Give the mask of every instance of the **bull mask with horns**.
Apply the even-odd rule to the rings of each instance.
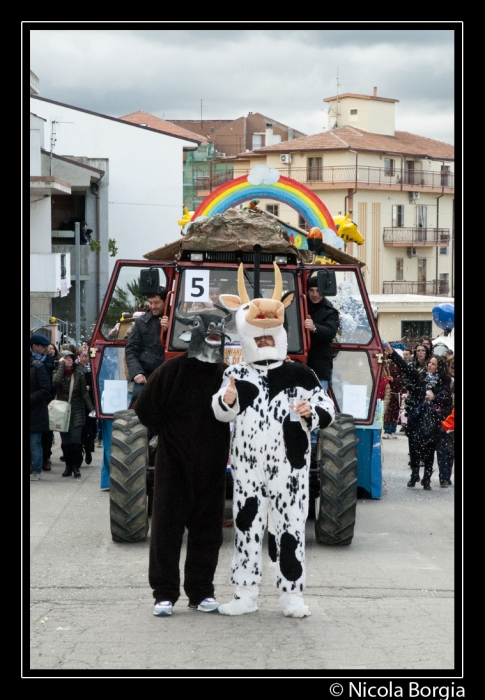
[[[225,338],[230,339],[225,330],[226,325],[231,318],[231,314],[222,318],[218,315],[206,313],[201,313],[197,315],[189,317],[184,316],[176,311],[175,316],[178,321],[184,325],[188,326],[192,326],[192,330],[183,332],[179,339],[189,343],[188,352],[188,356],[195,358],[202,362],[217,363],[224,361],[224,348]]]
[[[239,265],[238,276],[238,295],[221,294],[219,300],[225,308],[235,313],[236,327],[246,363],[269,361],[277,362],[285,360],[287,355],[287,335],[283,325],[285,310],[292,302],[294,297],[294,291],[289,291],[282,295],[283,286],[281,272],[278,266],[273,262],[275,277],[275,285],[272,299],[260,298],[250,300],[245,286],[243,265]],[[263,335],[272,336],[275,343],[274,347],[258,347],[254,339]]]

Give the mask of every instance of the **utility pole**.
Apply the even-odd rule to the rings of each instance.
[[[75,321],[76,323],[75,336],[76,343],[78,347],[80,343],[80,334],[81,316],[80,312],[81,304],[80,265],[80,223],[75,221],[75,285],[76,289],[75,306]]]

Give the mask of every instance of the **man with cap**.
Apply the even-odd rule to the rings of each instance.
[[[309,501],[310,430],[326,428],[334,420],[334,407],[313,371],[301,363],[287,362],[287,337],[284,325],[284,311],[291,303],[295,292],[282,295],[282,281],[280,269],[275,265],[275,287],[272,299],[249,299],[244,283],[243,268],[241,264],[238,277],[239,296],[222,294],[219,302],[235,312],[236,326],[245,361],[231,366],[225,371],[221,388],[213,397],[212,406],[217,419],[223,422],[234,422],[231,451],[231,463],[234,480],[233,507],[235,538],[231,581],[236,588],[233,600],[219,607],[219,614],[239,615],[256,611],[262,572],[262,551],[266,524],[270,519],[272,540],[270,555],[275,564],[275,584],[280,593],[280,603],[284,616],[299,618],[309,616],[310,612],[303,599],[305,584],[305,530]]]
[[[45,336],[41,334],[33,334],[30,339],[31,353],[34,358],[43,364],[50,382],[51,390],[48,398],[48,402],[54,398],[55,394],[55,390],[52,381],[52,374],[55,367],[55,361],[53,356],[47,351],[51,341]],[[52,439],[53,433],[49,431],[48,426],[42,435],[42,448],[43,456],[42,471],[51,471],[50,459],[52,444]]]
[[[42,439],[42,434],[49,430],[49,424],[47,404],[51,397],[52,384],[43,362],[35,357],[43,354],[38,351],[45,347],[46,352],[49,341],[43,335],[33,335],[31,339],[30,368],[30,449],[31,471],[30,479],[37,482],[41,476],[43,460]],[[35,355],[32,347],[36,348]]]
[[[307,292],[309,316],[304,323],[306,329],[310,330],[311,340],[311,346],[308,353],[308,366],[314,370],[324,389],[328,389],[331,385],[332,371],[332,341],[337,333],[339,325],[339,314],[328,299],[321,295],[318,289],[317,277],[314,275],[309,277],[307,285]]]
[[[139,395],[151,374],[162,364],[165,358],[164,349],[161,342],[161,333],[168,328],[168,316],[164,315],[164,308],[168,290],[161,286],[158,292],[148,296],[149,311],[136,319],[125,349],[125,358],[129,373],[129,380],[134,382],[132,400],[133,404]]]

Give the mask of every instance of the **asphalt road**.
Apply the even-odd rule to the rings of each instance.
[[[305,600],[313,615],[304,619],[285,618],[279,608],[279,596],[272,584],[273,571],[266,560],[258,612],[234,617],[190,611],[183,593],[170,618],[155,618],[147,574],[149,541],[128,545],[112,542],[109,525],[109,492],[100,491],[101,448],[94,452],[92,465],[81,468],[82,479],[63,478],[58,435],[52,458],[52,472],[43,473],[40,482],[28,482],[30,490],[30,654],[26,654],[22,672],[25,677],[62,676],[128,676],[185,678],[192,676],[274,677],[307,675],[322,678],[428,676],[457,677],[455,653],[461,658],[461,647],[454,644],[460,621],[455,622],[455,569],[461,571],[461,561],[455,559],[455,488],[440,489],[436,470],[432,479],[433,490],[408,489],[407,440],[401,433],[396,440],[384,441],[383,496],[379,500],[359,499],[354,540],[348,547],[327,547],[316,544],[313,521],[307,522],[307,585]],[[217,599],[224,603],[231,598],[230,571],[233,529],[226,528],[215,579]]]

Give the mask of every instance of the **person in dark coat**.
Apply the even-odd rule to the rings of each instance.
[[[53,380],[56,390],[56,400],[69,401],[70,383],[73,382],[71,402],[71,418],[68,432],[61,432],[61,448],[64,455],[66,468],[62,474],[63,478],[73,475],[76,479],[81,477],[79,469],[83,461],[82,431],[86,418],[85,407],[95,416],[94,407],[87,390],[83,369],[74,363],[75,354],[69,350],[62,350],[59,354],[59,361],[53,375]]]
[[[419,474],[421,462],[424,462],[424,475],[421,482],[425,490],[431,490],[430,482],[433,471],[434,456],[439,442],[441,421],[451,412],[452,400],[452,395],[446,363],[442,358],[432,355],[429,359],[426,373],[421,372],[410,364],[405,362],[400,356],[389,344],[383,344],[384,350],[401,369],[404,384],[408,391],[408,397],[406,401],[406,409],[407,417],[406,432],[409,442],[411,477],[407,485],[413,488],[420,478]],[[430,404],[436,417],[437,430],[433,436],[426,435],[423,430],[423,414],[426,401]]]
[[[165,362],[152,373],[136,403],[135,410],[142,423],[158,437],[155,466],[149,561],[149,581],[155,601],[154,615],[171,615],[180,594],[180,557],[184,528],[188,530],[187,551],[183,586],[191,608],[205,612],[215,612],[219,605],[214,598],[213,579],[223,538],[226,472],[229,453],[230,430],[228,425],[217,421],[211,408],[212,396],[219,390],[226,365],[222,362],[226,320],[214,314],[202,313],[190,318],[177,315],[177,319],[186,325],[193,325],[188,352]]]
[[[82,441],[84,457],[86,464],[90,465],[92,461],[92,453],[95,448],[95,442],[97,426],[96,418],[90,417],[88,408],[85,406],[86,419],[85,424],[82,430]],[[77,356],[75,362],[83,371],[86,383],[87,390],[92,403],[94,404],[93,382],[89,356],[89,348],[83,344],[77,351]]]
[[[49,422],[47,405],[51,395],[51,382],[44,365],[41,361],[36,359],[31,352],[30,357],[30,442],[31,474],[30,479],[37,482],[41,477],[43,459],[42,442],[42,434],[49,430]]]
[[[401,395],[404,386],[401,371],[397,364],[389,359],[388,364],[388,372],[390,379],[389,385],[390,387],[390,395],[388,404],[384,416],[384,437],[397,439],[396,431],[399,418]]]
[[[136,319],[125,349],[125,358],[129,373],[129,381],[134,381],[134,388],[132,398],[133,405],[151,374],[162,364],[165,358],[164,349],[161,342],[161,331],[168,329],[168,316],[163,315],[167,293],[166,289],[160,288],[159,292],[148,296],[149,311]]]
[[[332,356],[332,342],[338,332],[339,324],[339,314],[328,299],[319,294],[316,275],[309,278],[307,285],[308,308],[309,316],[304,322],[305,328],[310,329],[311,339],[311,344],[308,354],[307,365],[314,370],[324,389],[331,387],[333,361]]]
[[[30,337],[31,352],[34,358],[42,362],[46,370],[49,380],[51,380],[53,371],[56,365],[56,360],[53,354],[48,349],[53,345],[48,338],[41,334],[35,334]],[[50,458],[51,454],[53,433],[47,429],[42,436],[43,461],[42,468],[43,471],[50,471],[51,467]],[[55,394],[54,386],[51,381],[51,393],[48,402],[54,398]]]

